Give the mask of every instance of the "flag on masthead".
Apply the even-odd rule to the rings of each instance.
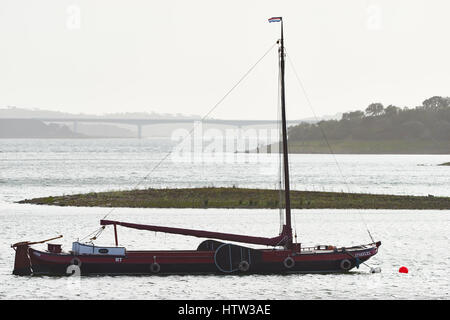
[[[283,19],[280,17],[273,17],[267,20],[270,22],[279,22]]]

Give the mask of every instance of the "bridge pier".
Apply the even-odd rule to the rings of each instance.
[[[240,147],[242,142],[242,125],[237,125],[238,131],[238,135],[236,143],[236,150],[235,152],[241,151],[245,151],[245,142],[244,140],[243,150],[239,150]]]
[[[138,139],[141,139],[142,137],[142,126],[143,125],[139,124],[137,126],[137,131]]]

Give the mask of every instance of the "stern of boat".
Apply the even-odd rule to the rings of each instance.
[[[29,242],[20,242],[15,244],[14,243],[11,247],[15,250],[15,257],[13,273],[14,275],[18,275],[22,276],[26,275],[30,275],[32,274],[31,263],[29,253]]]

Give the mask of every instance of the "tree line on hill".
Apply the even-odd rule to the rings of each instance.
[[[389,140],[408,139],[412,140],[416,139],[427,140],[450,140],[450,97],[434,96],[423,101],[422,105],[414,108],[402,108],[392,105],[386,107],[381,103],[372,103],[363,111],[358,110],[349,112],[343,114],[341,120],[335,120],[321,121],[317,123],[303,123],[289,128],[289,141],[300,141],[323,140],[325,135],[327,139],[334,140]]]
[[[54,124],[47,124],[41,121],[32,119],[0,119],[0,138],[85,138],[86,136],[82,134],[76,133],[70,130],[70,128],[64,125]]]

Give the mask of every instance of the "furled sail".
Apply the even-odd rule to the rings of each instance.
[[[258,237],[225,233],[190,229],[178,228],[159,226],[139,224],[108,220],[100,220],[100,225],[116,225],[135,229],[153,231],[166,233],[183,235],[196,237],[217,239],[242,243],[263,245],[272,246],[280,246],[285,245],[286,242],[290,240],[288,231],[284,227],[280,235],[272,238]]]

